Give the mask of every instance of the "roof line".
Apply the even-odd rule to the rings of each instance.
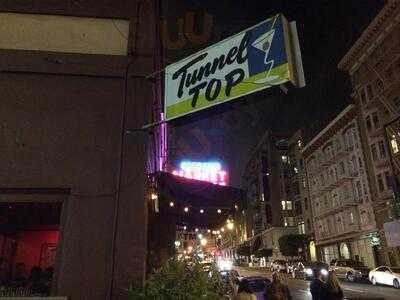
[[[400,0],[389,0],[384,6],[378,14],[368,26],[350,49],[340,61],[337,67],[342,70],[348,71],[352,68],[349,65],[352,59],[358,55],[358,54],[364,47],[372,42],[373,44],[372,36],[381,30],[382,25],[386,20],[390,18],[391,15],[395,13],[396,8],[400,5]]]
[[[354,104],[350,104],[343,110],[326,126],[308,143],[305,145],[301,151],[303,153],[313,144],[321,137],[337,122],[344,116],[354,108],[355,106]]]

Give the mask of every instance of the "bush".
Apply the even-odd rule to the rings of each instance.
[[[203,271],[202,267],[197,261],[190,264],[184,261],[180,261],[176,259],[171,259],[162,267],[154,272],[147,281],[143,288],[132,286],[129,290],[130,300],[176,300],[183,299],[181,300],[201,299],[208,300],[221,299],[220,296],[224,294],[224,288],[218,272],[212,270],[211,275]]]

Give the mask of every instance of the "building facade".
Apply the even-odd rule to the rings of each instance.
[[[305,138],[302,130],[297,130],[288,140],[288,153],[289,175],[289,199],[292,199],[293,203],[294,217],[294,222],[297,227],[297,234],[305,234],[309,239],[309,243],[305,254],[306,258],[312,261],[316,260],[313,219],[311,207],[309,199],[308,184],[308,180],[302,152]]]
[[[157,48],[156,12],[155,1],[108,1],[55,1],[0,2],[0,9],[0,114],[1,124],[0,128],[2,166],[0,173],[0,195],[2,206],[9,209],[25,211],[11,220],[9,212],[2,215],[0,236],[2,240],[8,239],[20,248],[27,244],[37,247],[34,252],[41,253],[42,257],[14,255],[12,248],[1,249],[10,268],[7,275],[12,279],[19,271],[16,266],[54,268],[51,294],[76,299],[128,299],[127,290],[133,281],[144,282],[146,273],[147,239],[147,174],[154,171],[155,158],[148,159],[149,134],[139,130],[142,126],[160,120],[153,115],[152,105],[156,99],[154,82],[145,77],[154,73]],[[40,224],[41,218],[26,214],[26,207],[43,206],[56,205],[58,216],[57,223],[52,216],[49,224]],[[33,241],[28,234],[33,227],[40,240]],[[22,224],[16,231],[7,230],[9,224],[16,226]],[[29,269],[25,269],[23,276],[29,277]],[[48,209],[47,215],[53,216],[53,209]],[[34,224],[25,224],[35,219],[39,221]],[[47,231],[40,235],[45,225]],[[39,213],[41,209],[32,210]]]
[[[309,194],[311,207],[314,220],[315,240],[318,258],[328,264],[333,259],[354,259],[362,262],[369,267],[374,267],[376,263],[376,256],[377,246],[373,246],[373,242],[377,235],[376,225],[370,188],[357,118],[357,108],[353,105],[349,105],[302,149],[305,161],[309,186]]]
[[[291,163],[288,153],[289,148],[288,139],[284,136],[275,135],[267,131],[262,138],[254,150],[245,170],[244,177],[244,189],[246,192],[247,207],[245,211],[246,229],[246,236],[252,246],[253,253],[259,249],[272,249],[272,256],[269,261],[283,257],[279,249],[278,241],[280,236],[287,234],[293,234],[298,233],[298,225],[296,217],[300,217],[295,213],[295,203],[297,203],[297,208],[300,212],[299,203],[301,198],[298,183],[300,182],[295,180],[295,172],[300,170],[296,162]],[[300,232],[305,228],[300,221]],[[293,189],[293,183],[298,186]]]
[[[360,126],[367,165],[367,169],[371,184],[371,194],[373,202],[375,216],[380,235],[381,248],[380,252],[381,264],[400,265],[400,240],[392,245],[387,243],[388,232],[384,231],[385,224],[393,221],[399,214],[394,208],[399,205],[398,199],[400,166],[399,162],[400,130],[399,122],[400,110],[400,1],[396,0],[387,1],[385,6],[363,33],[344,57],[339,64],[339,68],[347,72],[351,78],[353,89],[353,97],[358,107],[361,118]]]

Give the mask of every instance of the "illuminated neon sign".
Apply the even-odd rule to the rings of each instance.
[[[172,173],[177,176],[203,181],[209,182],[214,184],[226,186],[227,184],[227,172],[222,169],[221,163],[217,162],[202,162],[182,161],[180,164],[180,170],[174,170]]]

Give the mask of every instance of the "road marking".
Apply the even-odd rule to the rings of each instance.
[[[345,292],[347,290],[355,292],[359,292],[363,293],[367,291],[358,289],[353,288],[349,288],[348,287],[344,288]]]

